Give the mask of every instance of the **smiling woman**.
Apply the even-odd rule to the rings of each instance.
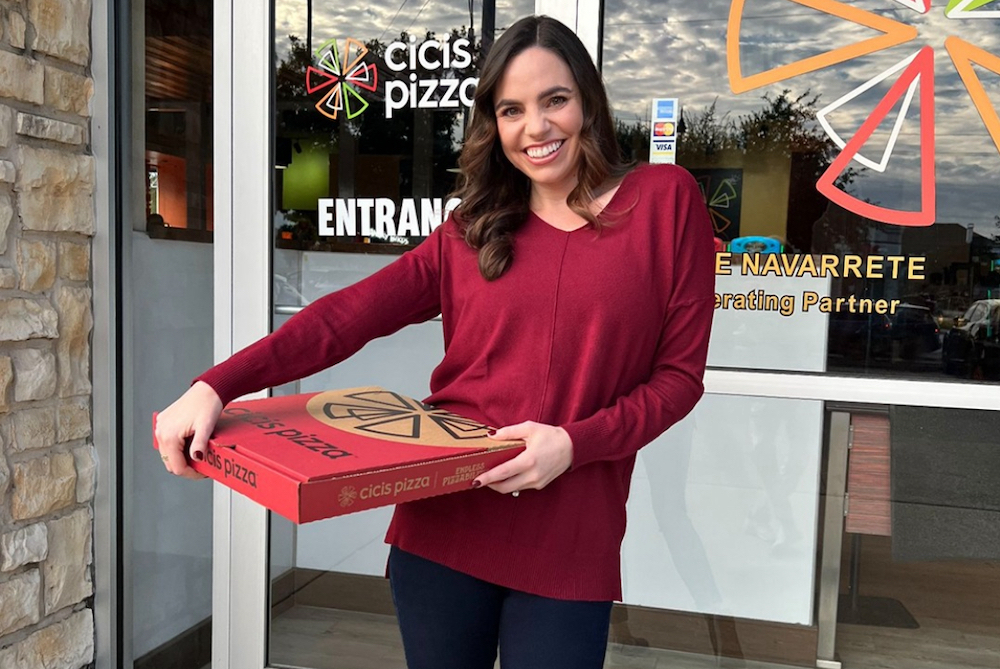
[[[491,669],[498,651],[504,669],[601,667],[606,639],[629,646],[627,664],[714,667],[728,657],[793,666],[996,669],[997,587],[996,413],[954,407],[996,408],[1000,330],[992,308],[1000,286],[996,231],[998,159],[986,97],[997,103],[990,75],[1000,33],[987,27],[989,3],[876,0],[539,1],[576,27],[529,17],[536,5],[400,0],[343,1],[275,0],[274,25],[266,25],[267,0],[232,0],[236,26],[273,42],[273,61],[246,38],[222,55],[239,77],[214,106],[223,116],[218,170],[231,176],[219,237],[233,242],[217,284],[229,286],[216,314],[227,326],[229,304],[273,307],[241,341],[265,338],[200,377],[184,405],[203,419],[226,400],[262,384],[278,395],[378,384],[459,412],[526,441],[526,456],[498,469],[461,472],[467,491],[295,527],[228,493],[230,528],[215,556],[231,569],[217,613],[246,618],[224,638],[232,669],[268,666]],[[185,426],[175,410],[171,450],[155,476],[194,491],[163,500],[171,522],[147,526],[147,540],[167,538],[174,548],[193,526],[175,505],[212,491],[160,472],[184,473],[211,421]],[[160,583],[193,566],[187,554],[145,580]],[[247,593],[258,598],[269,575],[272,605],[236,606]],[[359,485],[344,500],[386,493]],[[250,282],[274,270],[274,291]],[[698,403],[706,355],[714,366]],[[886,221],[867,213],[917,213]],[[272,265],[259,261],[272,240]]]
[[[621,159],[600,75],[579,37],[553,18],[529,16],[510,25],[485,57],[467,141],[459,159],[458,207],[423,243],[370,276],[317,298],[272,332],[199,375],[189,389],[155,417],[155,436],[169,474],[195,478],[190,462],[205,460],[208,440],[224,407],[240,395],[301,380],[346,362],[372,342],[409,326],[423,326],[440,313],[444,355],[430,374],[425,403],[491,426],[495,440],[522,440],[525,448],[512,459],[476,475],[465,492],[396,504],[387,532],[389,581],[409,669],[490,669],[498,656],[507,669],[599,669],[604,663],[612,602],[621,597],[620,551],[626,524],[627,485],[639,451],[688,414],[700,398],[713,308],[712,238],[709,217],[692,176],[676,166],[626,166]],[[330,76],[314,122],[336,112],[341,142],[353,140],[345,121],[371,110],[336,106],[354,83],[373,84],[376,70],[365,61],[373,47],[338,52],[329,41],[316,54]],[[319,93],[321,78],[306,79],[307,88]]]

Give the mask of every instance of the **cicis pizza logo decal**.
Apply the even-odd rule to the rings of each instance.
[[[355,434],[403,443],[425,442],[434,445],[446,445],[453,442],[456,447],[487,445],[495,447],[496,443],[488,439],[486,426],[476,422],[387,390],[379,389],[355,389],[344,391],[331,391],[316,394],[307,403],[307,412],[316,420]],[[469,442],[482,439],[482,444]]]
[[[353,119],[365,111],[369,104],[360,91],[376,92],[378,81],[378,72],[376,64],[365,62],[370,50],[358,40],[347,38],[344,44],[343,53],[339,50],[337,40],[330,40],[316,50],[314,57],[315,66],[309,66],[306,73],[306,87],[309,95],[323,90],[323,96],[315,107],[321,113],[331,119],[336,120],[340,114],[345,114],[348,119]]]
[[[817,112],[817,120],[830,138],[842,151],[817,181],[818,190],[836,204],[860,216],[900,226],[927,226],[934,223],[936,216],[934,92],[934,49],[924,46]],[[727,36],[727,64],[731,90],[739,94],[885,50],[918,39],[918,29],[905,23],[834,0],[787,0],[799,5],[823,12],[833,20],[845,20],[876,31],[879,35],[757,73],[743,73],[740,59],[741,25],[746,8],[753,0],[734,0],[730,8]],[[920,110],[920,202],[917,211],[896,210],[858,199],[834,185],[838,176],[854,162],[881,173],[891,168],[892,152],[912,100],[918,95]],[[1000,58],[952,34],[945,41],[945,48],[993,142],[1000,153],[1000,120],[973,65],[1000,75]],[[944,7],[931,8],[932,0],[886,0],[887,5],[899,4],[914,12],[943,11],[947,18],[954,20],[958,33],[963,20],[995,20],[1000,31],[1000,0],[951,0]],[[825,118],[829,113],[883,82],[888,81],[895,76],[895,82],[851,138],[844,138],[837,134]],[[877,160],[862,154],[862,149],[889,114],[901,102],[887,147]]]

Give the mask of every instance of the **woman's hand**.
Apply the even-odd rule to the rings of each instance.
[[[192,459],[203,460],[207,449],[207,443],[223,408],[222,402],[212,387],[202,381],[198,381],[170,406],[157,415],[154,431],[161,457],[167,470],[176,475],[190,479],[206,478],[189,466],[185,452],[186,440],[191,437],[190,455]]]
[[[497,440],[524,440],[526,445],[525,450],[514,458],[480,475],[473,483],[473,487],[487,486],[498,492],[506,494],[528,489],[542,489],[571,467],[573,456],[573,445],[570,436],[563,428],[529,421],[499,429],[490,437]]]

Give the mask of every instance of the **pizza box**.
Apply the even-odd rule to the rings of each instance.
[[[205,460],[188,462],[194,469],[299,524],[378,507],[470,489],[474,477],[514,457],[524,449],[523,441],[497,441],[487,437],[488,426],[380,387],[365,387],[234,402],[225,407],[210,439]]]

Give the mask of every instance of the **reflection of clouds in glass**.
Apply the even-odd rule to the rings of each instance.
[[[396,0],[360,4],[354,3],[313,3],[313,34],[314,48],[330,39],[354,38],[364,42],[375,38],[385,41],[394,40],[404,31],[421,36],[428,31],[441,35],[462,27],[468,27],[471,20],[467,2],[449,2],[445,0],[406,0],[401,4]],[[304,40],[307,30],[307,5],[305,0],[275,0],[275,48],[279,60],[287,54],[289,47],[289,35],[294,35]],[[508,0],[496,3],[496,26],[498,31],[518,18],[533,12],[534,4],[529,0]],[[481,3],[475,3],[474,19],[477,33],[481,27]]]
[[[604,51],[604,75],[617,116],[628,121],[649,119],[651,100],[656,97],[678,97],[685,113],[702,112],[715,101],[717,117],[735,118],[764,107],[763,94],[775,97],[788,88],[792,99],[807,91],[820,95],[820,108],[836,100],[926,45],[935,48],[935,109],[938,220],[989,225],[1000,210],[1000,194],[993,184],[1000,182],[1000,157],[943,44],[950,34],[1000,56],[1000,20],[949,20],[939,2],[927,16],[908,10],[889,0],[863,0],[849,4],[918,28],[919,36],[911,42],[738,95],[731,93],[725,56],[729,0],[709,0],[685,7],[683,12],[670,11],[677,5],[645,0],[607,0]],[[872,30],[786,0],[747,0],[741,30],[741,61],[745,76],[876,36]],[[919,95],[913,101],[886,173],[858,181],[865,195],[883,205],[911,209],[919,200]],[[898,74],[830,114],[831,125],[848,141],[896,80]],[[899,107],[899,102],[861,153],[878,161]],[[975,68],[995,107],[1000,109],[1000,76]]]

